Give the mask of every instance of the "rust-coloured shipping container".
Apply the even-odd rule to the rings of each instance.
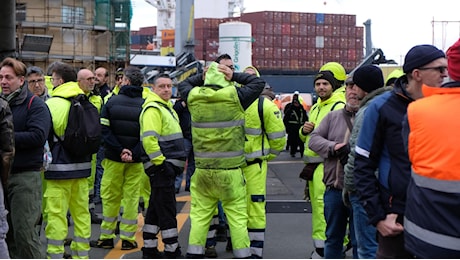
[[[334,61],[340,62],[348,71],[360,62],[363,54],[364,28],[355,25],[356,21],[356,15],[290,12],[262,11],[263,12],[245,13],[239,18],[205,18],[195,19],[195,52],[198,59],[213,60],[218,56],[219,35],[218,24],[230,21],[238,21],[247,22],[252,25],[252,51],[253,55],[252,60],[253,64],[261,70],[299,70],[316,72],[325,62]]]

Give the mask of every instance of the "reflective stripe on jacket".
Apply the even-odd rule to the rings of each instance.
[[[45,174],[45,179],[72,179],[89,177],[91,172],[91,154],[85,157],[77,160],[69,155],[58,141],[54,134],[49,140],[53,160]],[[70,101],[66,99],[83,93],[76,82],[67,82],[53,89],[53,94],[59,97],[52,97],[45,102],[47,104],[50,111],[53,124],[53,130],[56,135],[62,138],[64,135],[67,124],[68,116],[70,108]]]
[[[251,106],[245,111],[245,128],[246,140],[244,148],[246,159],[248,162],[258,158],[270,160],[273,159],[280,154],[286,144],[286,133],[282,118],[280,111],[275,104],[266,98],[261,97],[253,102]],[[259,109],[259,99],[262,99],[262,109],[265,132],[262,137],[261,119]]]
[[[245,163],[244,150],[244,111],[240,103],[235,87],[203,86],[205,87],[193,88],[190,92],[188,98],[189,109],[192,119],[192,131],[195,160],[197,168],[212,169],[222,169],[239,167]]]
[[[460,82],[453,87],[434,88],[423,86],[423,91],[425,98],[412,102],[408,108],[407,113],[410,130],[408,142],[408,151],[412,166],[412,174],[408,189],[404,224],[405,232],[406,247],[419,258],[460,258],[460,212],[459,208],[460,196],[460,176],[458,172],[460,168],[460,137],[457,132],[460,127],[460,120],[453,120],[452,116],[459,112],[460,88]]]
[[[179,123],[178,117],[172,106],[171,102],[167,102],[163,100],[156,94],[151,92],[145,101],[143,107],[140,117],[141,135],[141,143],[148,158],[144,157],[142,160],[144,163],[144,169],[148,169],[150,166],[163,164],[164,159],[179,167],[184,167],[185,163],[185,153],[182,133]]]

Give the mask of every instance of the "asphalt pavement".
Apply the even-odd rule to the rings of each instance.
[[[311,236],[311,205],[303,200],[304,194],[305,181],[301,180],[298,176],[304,165],[299,155],[293,159],[286,150],[279,157],[269,163],[267,178],[267,226],[265,235],[264,258],[271,259],[294,259],[309,258],[313,248]],[[139,248],[127,251],[120,250],[121,241],[117,238],[115,248],[110,250],[97,248],[91,248],[89,257],[93,259],[112,258],[138,259],[143,257],[140,249],[142,245],[142,234],[143,216],[139,214],[139,227],[136,235]],[[179,241],[183,255],[185,255],[187,249],[190,226],[189,212],[190,208],[190,193],[184,191],[183,186],[177,197]],[[232,253],[225,250],[226,242],[218,242],[216,247],[218,258],[223,259],[233,258]],[[93,223],[91,239],[97,240],[101,228]],[[46,239],[42,231],[43,250],[46,251]],[[102,217],[102,211],[100,203],[96,208],[97,213]],[[72,236],[73,225],[69,225],[69,237]],[[67,245],[66,250],[70,254],[70,249]],[[162,249],[161,242],[158,249]]]

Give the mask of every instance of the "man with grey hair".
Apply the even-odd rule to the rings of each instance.
[[[51,96],[48,94],[48,90],[45,84],[45,75],[42,69],[36,66],[31,66],[27,68],[27,72],[26,76],[28,85],[28,89],[34,94],[39,97],[44,101],[46,101]]]
[[[124,69],[121,87],[118,94],[111,97],[102,109],[101,120],[105,151],[105,158],[102,162],[104,169],[101,185],[101,194],[103,209],[103,218],[99,240],[90,242],[91,247],[110,249],[114,247],[115,230],[122,200],[124,209],[120,220],[120,237],[122,241],[121,250],[128,250],[136,248],[135,234],[137,229],[137,220],[141,175],[143,171],[143,165],[141,161],[142,148],[139,135],[140,131],[139,119],[144,101],[142,96],[144,76],[138,67],[130,66]]]

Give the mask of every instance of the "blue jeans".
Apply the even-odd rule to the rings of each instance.
[[[352,210],[355,232],[357,243],[358,249],[357,251],[359,259],[375,259],[376,257],[377,246],[378,246],[376,239],[376,228],[372,225],[368,223],[368,217],[366,212],[359,200],[359,198],[356,192],[352,192],[348,195],[352,206]]]
[[[195,170],[195,162],[193,150],[192,141],[188,139],[184,138],[184,146],[185,152],[187,156],[186,180],[186,188],[190,189],[190,180]],[[178,190],[180,189],[183,178],[183,174],[179,174],[181,175],[176,176],[175,183],[175,189]]]
[[[342,190],[329,187],[327,187],[324,196],[324,212],[326,223],[326,237],[324,253],[324,257],[327,259],[338,259],[343,258],[343,244],[347,229],[347,225],[350,224],[350,237],[353,247],[353,255],[356,259],[356,241],[354,235],[353,221],[352,218],[351,209],[345,206],[342,200]]]

